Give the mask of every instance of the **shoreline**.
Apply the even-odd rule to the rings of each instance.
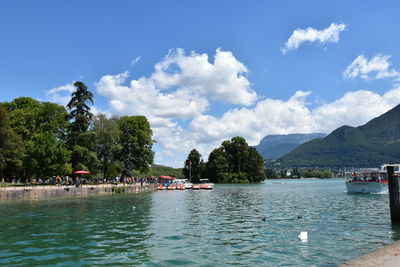
[[[380,247],[366,254],[360,256],[348,261],[338,266],[342,267],[376,267],[374,266],[381,267],[395,267],[400,266],[400,239],[391,244]]]
[[[42,186],[38,185],[34,186],[16,186],[0,187],[0,200],[30,199],[35,199],[59,197],[70,197],[96,195],[101,195],[114,194],[113,188],[121,188],[125,187],[125,192],[129,193],[134,192],[142,192],[155,191],[158,184],[143,184],[143,186],[139,183],[135,184],[120,184],[116,185],[112,184],[86,185],[81,185],[80,187],[76,187],[73,185],[50,185]]]

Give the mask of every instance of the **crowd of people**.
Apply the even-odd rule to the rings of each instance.
[[[119,183],[126,184],[138,184],[142,185],[147,184],[156,184],[159,178],[153,176],[151,177],[126,177],[104,178],[90,178],[79,176],[72,177],[68,176],[62,177],[58,176],[54,176],[48,179],[40,178],[32,179],[26,182],[22,181],[19,179],[12,179],[11,183],[16,185],[20,184],[39,185],[72,185],[79,186],[83,184],[121,184]]]

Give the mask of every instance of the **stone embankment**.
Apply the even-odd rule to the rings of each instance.
[[[143,186],[140,184],[121,184],[117,185],[109,184],[101,184],[99,185],[83,185],[79,187],[63,185],[45,186],[16,186],[0,187],[0,200],[5,199],[30,199],[47,198],[56,197],[79,196],[100,195],[113,194],[115,189],[121,187],[125,187],[125,192],[137,192],[152,191],[156,190],[156,184],[143,184]]]
[[[377,249],[367,254],[351,260],[339,267],[400,267],[400,241],[397,241],[391,244]]]

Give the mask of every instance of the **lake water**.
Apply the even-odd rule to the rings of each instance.
[[[7,201],[0,202],[0,266],[51,266],[116,265],[173,266],[179,265],[208,266],[240,265],[249,266],[334,266],[399,238],[400,230],[391,226],[388,199],[388,195],[350,195],[346,193],[344,179],[324,180],[305,180],[276,180],[254,185],[216,185],[213,191],[160,191],[156,192],[92,197]],[[308,242],[300,242],[298,236],[301,231],[308,231]]]

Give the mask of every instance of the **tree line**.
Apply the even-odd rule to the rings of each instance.
[[[32,178],[48,178],[56,175],[64,176],[78,170],[90,171],[93,176],[109,178],[117,176],[132,176],[133,172],[148,172],[154,158],[152,132],[147,118],[143,116],[128,116],[107,118],[104,114],[93,116],[89,105],[93,103],[93,95],[82,81],[74,82],[75,91],[71,94],[71,98],[66,107],[50,102],[41,102],[29,97],[19,97],[10,102],[0,103],[0,178],[7,180],[16,179],[28,180]]]
[[[215,149],[209,154],[208,161],[204,162],[201,158],[201,154],[195,149],[190,152],[184,163],[183,173],[185,177],[190,177],[192,182],[198,182],[202,178],[206,178],[215,183],[256,183],[265,180],[264,165],[264,160],[254,147],[249,146],[244,138],[238,136],[222,142],[221,146]]]

